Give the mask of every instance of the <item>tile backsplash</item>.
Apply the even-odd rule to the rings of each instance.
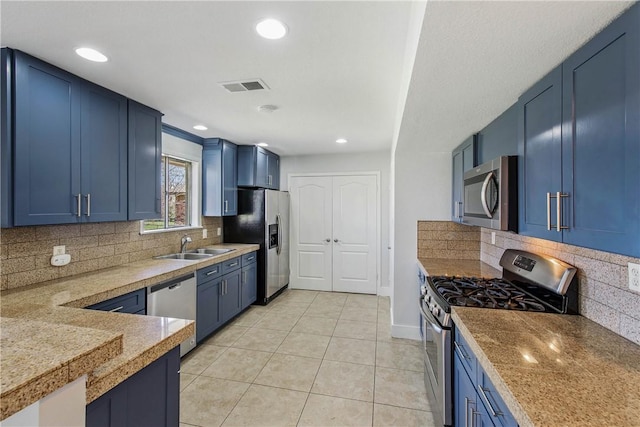
[[[208,239],[202,239],[202,229],[146,234],[140,235],[140,221],[47,226],[19,227],[0,230],[0,290],[9,289],[115,266],[160,255],[179,251],[181,237],[187,233],[194,241],[188,245],[193,248],[222,243],[222,237],[217,235],[217,227],[222,228],[222,217],[203,217],[203,227],[207,229]],[[71,254],[71,263],[62,267],[54,267],[50,265],[53,246],[66,245],[66,253]]]
[[[461,225],[452,222],[440,221],[418,221],[418,257],[473,259],[479,259],[500,270],[499,261],[505,249],[518,249],[550,255],[578,267],[580,305],[580,314],[620,335],[640,345],[640,293],[630,291],[628,287],[628,262],[640,263],[640,258],[636,258],[605,252],[519,235],[514,233]],[[476,232],[479,240],[477,250],[473,241]],[[495,244],[491,243],[491,232],[496,232]],[[456,244],[465,248],[459,252],[453,248]],[[460,243],[448,242],[455,239]]]

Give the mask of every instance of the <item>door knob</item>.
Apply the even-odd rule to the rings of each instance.
[[[328,243],[332,240],[330,238],[326,238],[325,241],[326,242]]]

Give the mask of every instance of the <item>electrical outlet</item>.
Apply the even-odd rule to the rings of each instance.
[[[491,244],[495,245],[496,239],[496,234],[495,232],[491,232]]]
[[[640,264],[628,263],[628,271],[629,277],[628,281],[629,285],[629,289],[633,291],[640,292]]]
[[[53,254],[54,256],[59,255],[64,255],[66,250],[66,247],[63,245],[59,245],[61,246],[54,246],[53,249]]]
[[[221,229],[219,226],[217,229],[217,236],[221,236]]]
[[[203,228],[202,233],[202,238],[205,239],[208,237],[208,230],[205,228]]]

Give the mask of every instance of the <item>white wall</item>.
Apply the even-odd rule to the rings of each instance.
[[[389,280],[389,224],[390,154],[387,150],[376,152],[335,154],[325,155],[289,156],[280,158],[280,189],[288,191],[288,175],[294,173],[335,173],[368,172],[380,172],[380,249],[380,280],[377,294],[384,295],[390,295]]]
[[[417,247],[417,220],[450,220],[451,178],[451,152],[429,152],[418,147],[399,144],[395,152],[394,179],[395,183],[394,192],[395,201],[394,208],[394,225],[393,262],[392,335],[396,337],[419,339],[419,313],[418,304],[419,292],[416,273]]]

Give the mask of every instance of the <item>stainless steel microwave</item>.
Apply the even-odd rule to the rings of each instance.
[[[491,229],[517,231],[518,216],[517,179],[517,156],[503,156],[478,166],[464,173],[463,220],[464,224],[480,226]]]

